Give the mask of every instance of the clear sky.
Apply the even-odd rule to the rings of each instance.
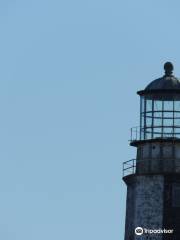
[[[179,17],[180,1],[161,0],[155,1],[133,0],[63,0],[33,0],[29,1],[21,0],[0,0],[0,7],[0,187],[0,239],[7,240],[93,240],[123,240],[124,231],[126,190],[125,185],[122,181],[122,162],[135,157],[135,148],[129,146],[130,128],[139,124],[139,99],[135,92],[144,88],[150,81],[163,75],[163,65],[168,59],[174,63],[175,75],[180,77],[180,59],[179,50],[180,46]]]

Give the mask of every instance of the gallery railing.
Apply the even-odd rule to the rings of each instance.
[[[180,139],[180,125],[172,126],[156,126],[150,127],[152,126],[148,126],[141,128],[140,126],[132,127],[130,131],[130,142],[142,140],[157,139],[165,139],[169,138],[174,139]]]
[[[123,177],[131,174],[135,174],[136,170],[136,159],[133,159],[123,162]]]
[[[180,158],[169,158],[165,159],[159,158],[155,158],[157,159],[147,159],[141,160],[133,159],[123,162],[123,177],[134,174],[140,174],[159,173],[176,173],[180,174]]]

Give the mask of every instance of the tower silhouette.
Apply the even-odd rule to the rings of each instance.
[[[140,126],[131,129],[131,138],[130,145],[137,148],[137,153],[136,158],[123,163],[123,179],[127,186],[126,214],[125,235],[125,240],[150,240],[180,240],[180,82],[173,74],[173,67],[172,63],[168,62],[164,64],[165,75],[153,81],[143,90],[136,92],[140,97]]]

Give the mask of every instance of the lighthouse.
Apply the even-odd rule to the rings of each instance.
[[[140,97],[140,113],[139,126],[131,129],[131,134],[130,145],[137,149],[135,158],[123,163],[123,179],[127,186],[126,210],[125,231],[125,240],[180,240],[180,82],[173,74],[173,64],[167,61],[164,65],[164,75],[148,84],[145,89],[137,92]]]

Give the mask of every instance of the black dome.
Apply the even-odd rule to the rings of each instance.
[[[148,85],[145,89],[146,90],[175,90],[180,89],[180,81],[176,77],[172,75],[173,68],[174,68],[172,63],[170,62],[166,62],[164,65],[165,74],[164,76],[153,81],[149,84]]]
[[[164,76],[153,81],[149,84],[148,85],[145,89],[146,90],[161,90],[168,89],[166,90],[171,89],[180,89],[180,83],[179,79],[178,79],[174,76],[173,75],[169,76],[164,75]]]

